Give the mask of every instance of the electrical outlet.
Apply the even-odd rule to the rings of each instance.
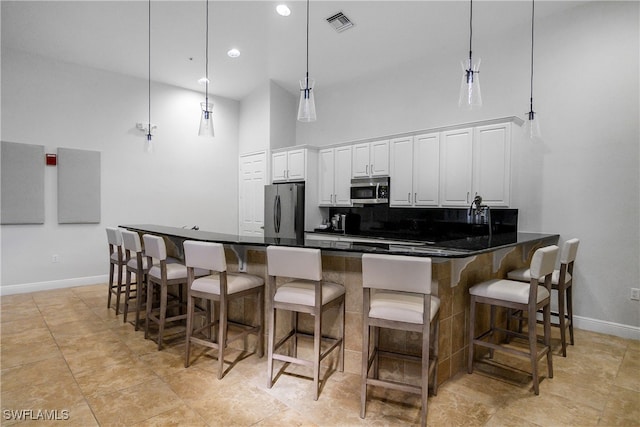
[[[633,300],[640,300],[640,288],[631,288],[630,291],[630,299]]]
[[[53,254],[55,255],[52,255],[51,262],[54,263],[58,263],[59,261],[59,256],[57,254]]]

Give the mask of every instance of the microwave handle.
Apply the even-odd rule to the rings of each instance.
[[[380,191],[380,183],[378,183],[376,184],[376,188],[375,197],[373,198],[377,199],[379,197]]]

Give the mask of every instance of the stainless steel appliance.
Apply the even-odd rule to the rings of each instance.
[[[279,184],[266,185],[264,204],[265,208],[264,221],[264,237],[270,237],[300,239],[304,239],[304,218],[305,188],[304,183],[283,183]]]
[[[352,179],[350,192],[351,202],[355,204],[379,204],[388,203],[389,191],[389,177],[377,177],[375,178],[360,178]]]

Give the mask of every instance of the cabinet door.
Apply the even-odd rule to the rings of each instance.
[[[319,166],[318,170],[319,188],[319,206],[329,206],[333,204],[334,190],[334,177],[335,173],[334,162],[334,149],[327,149],[319,151]]]
[[[412,206],[413,188],[412,184],[413,176],[413,137],[406,137],[404,138],[391,139],[390,144],[390,206]]]
[[[440,148],[441,156],[441,194],[441,200],[440,204],[443,206],[468,206],[471,201],[472,177],[472,128],[462,129],[442,132]]]
[[[432,133],[423,135],[415,136],[413,144],[413,204],[416,206],[438,206],[439,200],[440,157],[439,153],[440,149],[440,138],[438,133]]]
[[[369,172],[371,176],[389,176],[389,141],[385,140],[386,141],[380,141],[372,142],[370,146],[370,161]]]
[[[369,155],[370,147],[369,143],[363,143],[361,144],[357,144],[353,146],[352,176],[355,178],[360,177],[369,177]]]
[[[287,152],[279,152],[272,154],[272,162],[271,166],[272,176],[272,182],[282,181],[286,181],[287,177]]]
[[[342,206],[351,206],[350,191],[351,182],[352,150],[351,146],[335,148],[334,159],[334,164],[335,168],[334,175],[334,204]]]
[[[510,133],[511,129],[510,123],[494,125],[475,127],[473,147],[473,168],[474,172],[473,181],[473,192],[479,194],[482,198],[484,203],[490,206],[508,207],[510,195],[510,166],[511,162],[510,145],[511,137]]]
[[[287,152],[287,167],[288,165],[287,179],[290,181],[302,181],[306,179],[306,172],[305,168],[306,162],[305,152],[304,148],[299,150],[292,150]]]

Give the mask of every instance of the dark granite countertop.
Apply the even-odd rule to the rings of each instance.
[[[316,233],[315,239],[294,239],[250,237],[199,230],[195,230],[148,224],[122,225],[120,227],[133,231],[165,236],[174,241],[194,240],[214,242],[231,245],[254,246],[263,246],[274,245],[315,248],[331,251],[358,253],[382,253],[445,258],[463,258],[523,244],[532,244],[537,243],[556,244],[560,235],[554,234],[532,233],[507,233],[490,236],[476,236],[460,239],[431,243],[407,240],[405,245],[401,240],[394,239],[391,243],[386,243],[384,239],[372,239],[366,242],[352,242],[345,240],[330,239],[324,240],[320,238],[323,233]],[[368,236],[358,236],[342,235],[347,238],[365,238]]]

